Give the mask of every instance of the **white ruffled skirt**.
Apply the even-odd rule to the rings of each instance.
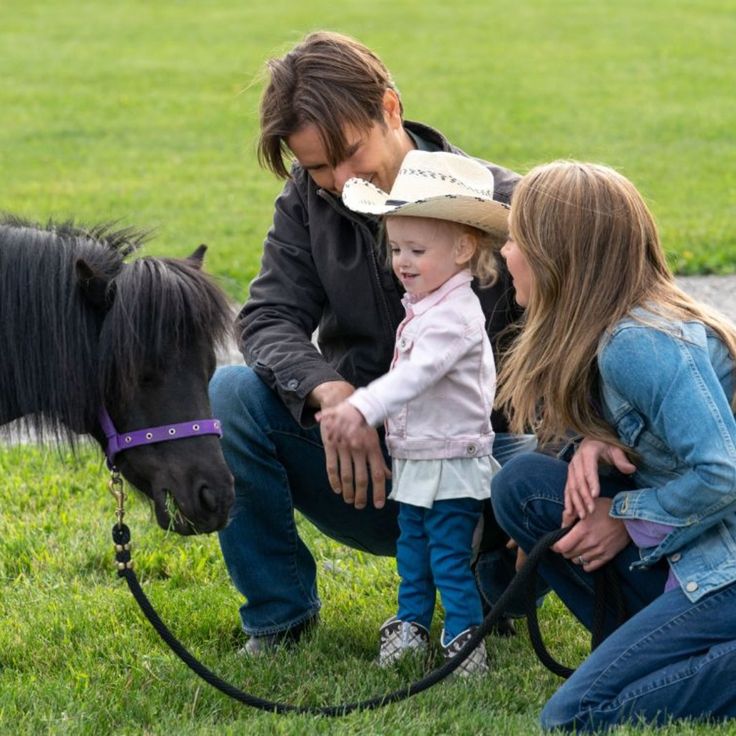
[[[485,457],[438,459],[432,460],[394,459],[392,465],[392,490],[389,498],[416,506],[431,508],[435,501],[460,498],[472,498],[483,500],[490,498],[491,478],[501,467],[491,455]]]

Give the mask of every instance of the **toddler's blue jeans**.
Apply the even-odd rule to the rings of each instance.
[[[433,614],[437,589],[440,593],[445,613],[443,645],[471,626],[481,624],[483,617],[480,596],[470,566],[473,532],[482,512],[482,502],[471,497],[436,501],[431,509],[400,503],[399,519],[400,533],[397,545],[397,566],[400,577],[398,616],[399,620],[417,623],[429,629]]]

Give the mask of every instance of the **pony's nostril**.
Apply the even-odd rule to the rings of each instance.
[[[209,486],[203,485],[200,489],[199,495],[201,506],[207,510],[213,512],[218,510],[219,506],[217,495]]]

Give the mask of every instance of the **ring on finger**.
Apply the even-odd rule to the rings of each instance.
[[[576,559],[576,560],[579,565],[584,566],[588,564],[588,561],[581,555],[579,555]]]

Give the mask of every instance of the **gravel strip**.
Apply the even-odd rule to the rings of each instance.
[[[682,289],[695,298],[720,311],[736,323],[736,275],[718,276],[712,275],[708,276],[700,276],[678,277],[677,282]]]

